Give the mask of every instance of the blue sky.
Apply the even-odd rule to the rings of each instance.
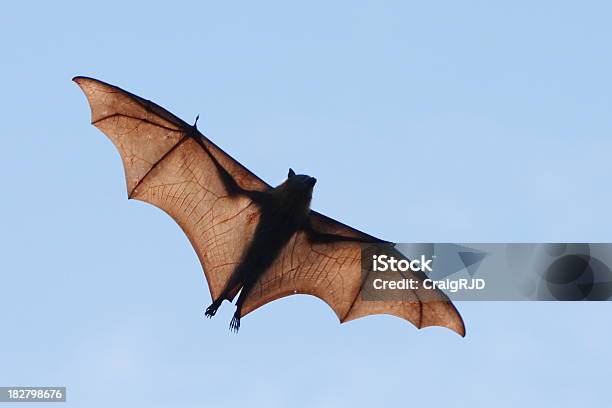
[[[253,406],[467,406],[478,407],[609,406],[610,336],[610,303],[459,303],[469,333],[465,339],[439,327],[420,331],[400,319],[380,315],[338,326],[335,315],[318,299],[293,296],[270,304],[244,319],[239,336],[226,329],[233,310],[226,302],[214,320],[205,319],[202,313],[211,300],[198,261],[184,234],[160,209],[127,200],[120,160],[109,140],[89,124],[89,107],[70,77],[78,74],[96,77],[156,101],[190,122],[199,113],[199,127],[214,141],[272,184],[281,180],[289,167],[318,177],[313,208],[388,240],[411,242],[612,242],[610,175],[612,84],[610,4],[602,1],[426,2],[384,1],[310,2],[300,5],[283,2],[106,2],[102,4],[58,2],[6,4],[0,14],[0,34],[4,155],[0,163],[2,185],[0,319],[4,327],[0,340],[0,385],[67,385],[69,407],[194,407],[248,403]]]

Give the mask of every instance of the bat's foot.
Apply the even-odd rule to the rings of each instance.
[[[208,318],[212,318],[216,313],[221,303],[221,302],[214,301],[206,310],[205,315]]]
[[[239,330],[240,326],[240,318],[239,314],[235,313],[230,323],[230,327],[229,325],[230,330],[235,332],[236,334]]]

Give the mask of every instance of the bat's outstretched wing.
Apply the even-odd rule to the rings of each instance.
[[[74,77],[74,81],[81,87],[89,102],[92,114],[92,123],[110,138],[119,152],[123,162],[129,198],[151,203],[169,214],[180,226],[189,238],[202,264],[213,299],[218,297],[251,239],[259,217],[259,208],[245,195],[229,195],[212,160],[211,155],[224,167],[242,188],[255,191],[265,191],[268,185],[202,135],[195,132],[194,128],[168,111],[153,103],[112,85],[87,77]],[[210,155],[203,149],[201,143],[207,148]]]
[[[423,284],[426,275],[421,272],[405,272],[402,277],[419,281],[418,290],[397,290],[392,299],[382,299],[373,294],[370,284],[374,276],[371,269],[372,262],[363,262],[368,267],[362,271],[361,252],[363,244],[353,241],[340,241],[325,243],[312,242],[307,232],[298,232],[293,237],[276,262],[259,280],[248,296],[243,307],[243,315],[273,300],[294,294],[309,294],[320,298],[332,308],[342,323],[372,314],[390,314],[406,319],[419,328],[434,326],[446,327],[465,337],[465,328],[461,316],[445,294],[437,289],[424,289]],[[367,241],[382,242],[371,236],[314,211],[311,212],[310,220],[313,228],[322,233],[362,239]],[[398,259],[406,259],[391,243],[377,245],[378,254],[382,250]]]

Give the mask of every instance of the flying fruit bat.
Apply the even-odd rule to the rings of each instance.
[[[154,103],[114,86],[95,79],[79,76],[73,79],[85,93],[91,108],[93,124],[111,139],[123,160],[128,198],[141,200],[159,207],[176,221],[190,240],[202,265],[213,301],[204,314],[211,318],[224,300],[232,301],[238,295],[236,310],[230,325],[231,330],[238,331],[241,318],[268,302],[294,294],[308,294],[320,298],[334,310],[341,323],[372,314],[391,314],[412,322],[417,327],[444,326],[464,336],[465,330],[462,318],[442,291],[419,289],[406,291],[403,298],[395,300],[364,299],[364,278],[370,275],[371,269],[362,270],[361,253],[362,245],[369,243],[382,245],[397,257],[405,258],[389,243],[357,230],[309,208],[316,179],[290,170],[287,179],[275,188],[270,186],[214,144],[197,129],[197,121],[191,125]],[[410,272],[410,278],[421,282],[427,277],[422,273]]]

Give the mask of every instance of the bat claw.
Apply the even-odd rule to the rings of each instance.
[[[215,302],[214,302],[206,309],[205,316],[208,318],[212,318],[216,313],[219,306],[220,305]]]
[[[236,315],[235,314],[231,321],[229,326],[230,330],[236,333],[238,333],[240,326],[240,317]]]

